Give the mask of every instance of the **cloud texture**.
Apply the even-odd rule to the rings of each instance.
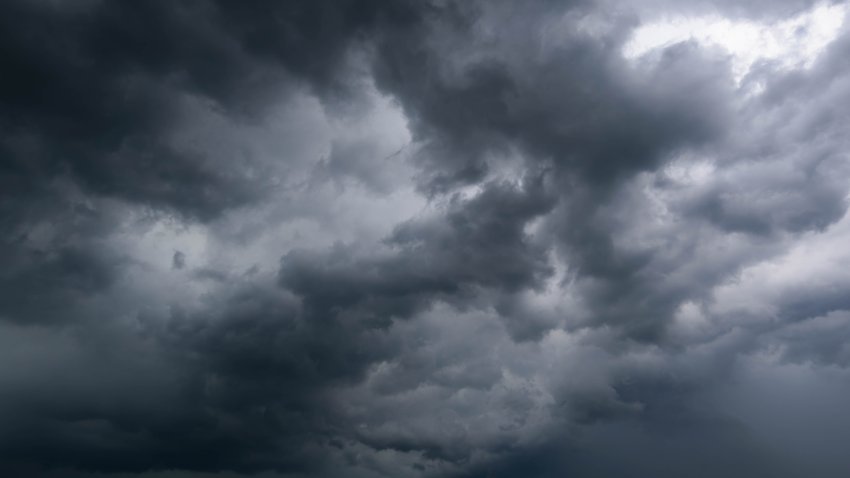
[[[847,214],[850,41],[845,2],[616,1],[296,0],[287,2],[10,0],[0,7],[0,264],[0,475],[14,477],[128,478],[366,477],[843,477],[850,465],[843,446],[850,438],[850,414],[843,400],[850,391],[850,218]],[[697,31],[675,38],[682,22],[724,29],[726,41]],[[754,30],[780,38],[770,51]]]

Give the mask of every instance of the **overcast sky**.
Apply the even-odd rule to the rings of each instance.
[[[850,470],[850,134],[850,4],[802,0],[256,0],[4,0],[0,9],[0,474],[9,478],[526,478],[845,478]]]

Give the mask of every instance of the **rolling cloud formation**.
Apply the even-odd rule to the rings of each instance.
[[[850,217],[847,212],[850,189],[850,26],[844,19],[850,5],[837,1],[609,0],[293,0],[282,2],[203,0],[101,1],[8,0],[0,8],[0,213],[0,476],[45,478],[428,477],[844,477],[850,464],[845,448],[850,434]]]

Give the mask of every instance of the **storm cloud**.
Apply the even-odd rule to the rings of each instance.
[[[850,368],[850,242],[848,138],[850,93],[850,4],[838,1],[723,1],[496,0],[186,1],[10,0],[0,6],[0,264],[0,475],[38,478],[441,477],[843,477],[848,467]]]

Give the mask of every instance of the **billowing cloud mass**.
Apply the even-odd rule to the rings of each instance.
[[[850,5],[840,1],[612,0],[296,0],[281,2],[198,0],[7,0],[0,8],[0,364],[0,476],[14,478],[483,477],[845,477],[850,466],[850,214],[850,114]]]

